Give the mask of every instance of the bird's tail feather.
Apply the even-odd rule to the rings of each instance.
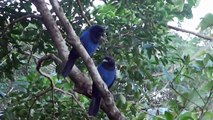
[[[91,116],[96,116],[98,113],[101,99],[101,97],[95,97],[97,98],[93,98],[91,104],[90,102],[89,110],[88,114]]]
[[[67,77],[73,67],[76,60],[77,59],[69,59],[66,64],[62,72],[62,76],[64,77]]]

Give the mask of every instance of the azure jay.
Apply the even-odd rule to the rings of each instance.
[[[89,28],[85,31],[82,34],[80,38],[80,40],[82,44],[90,56],[92,56],[98,47],[100,42],[102,41],[101,37],[104,36],[104,28],[98,25],[93,25],[93,26]],[[79,54],[75,48],[73,48],[70,52],[68,60],[62,72],[62,76],[65,77],[69,75],[67,74],[69,74],[71,70],[74,65],[75,61],[80,57]]]
[[[98,71],[105,83],[108,87],[109,88],[111,87],[116,79],[116,65],[114,59],[113,59],[109,57],[105,57],[102,63],[98,65]],[[99,110],[99,108],[101,100],[101,96],[99,91],[95,84],[93,82],[92,89],[92,100],[89,107],[89,112],[88,112],[90,116],[96,116]]]

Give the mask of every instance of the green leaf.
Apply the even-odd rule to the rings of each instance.
[[[140,113],[136,120],[144,120],[146,116],[146,113],[142,112],[143,113]]]
[[[200,0],[188,0],[188,4],[191,6],[195,6],[198,2]]]
[[[179,12],[182,12],[184,7],[184,0],[176,0],[175,4],[177,7]]]
[[[187,65],[190,63],[190,55],[186,55],[188,56],[184,56],[184,64]]]
[[[119,101],[120,99],[121,104],[126,104],[126,99],[124,95],[120,94],[119,97]]]
[[[210,82],[205,83],[202,87],[201,89],[207,92],[211,90],[213,87],[213,81],[208,81]]]
[[[209,13],[205,15],[204,18],[203,17],[197,28],[198,30],[200,27],[200,31],[203,31],[207,29],[208,28],[213,26],[213,14],[211,13]]]
[[[174,119],[173,115],[169,112],[166,111],[164,115],[165,115],[166,119],[167,120],[173,120]]]
[[[37,29],[37,25],[35,24],[29,23],[27,27],[25,28],[28,29]]]
[[[212,120],[213,116],[213,112],[205,112],[204,117],[203,115],[202,120]]]
[[[182,114],[178,117],[179,119],[180,120],[194,120],[192,116],[192,112],[186,112]]]

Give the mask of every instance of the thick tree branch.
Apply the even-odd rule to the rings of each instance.
[[[213,38],[208,36],[207,36],[197,33],[187,30],[176,27],[169,25],[167,25],[168,28],[173,29],[177,31],[185,32],[188,33],[192,34],[196,36],[204,39],[213,41]]]
[[[121,120],[126,119],[124,115],[120,112],[116,106],[112,95],[109,91],[106,85],[103,81],[99,73],[98,72],[96,67],[93,61],[90,57],[81,43],[79,38],[76,34],[68,20],[65,15],[57,0],[50,0],[50,2],[52,5],[55,12],[58,17],[68,36],[68,42],[70,42],[75,48],[83,59],[83,60],[86,64],[93,81],[96,85],[100,91],[101,94],[105,104],[107,107],[108,108],[107,111],[105,111],[110,119],[116,119]]]
[[[95,84],[100,83],[98,86],[100,90],[101,87],[101,93],[104,93],[104,101],[106,101],[106,106],[102,105],[104,109],[103,109],[107,114],[110,119],[126,119],[119,111],[115,105],[112,95],[111,95],[106,86],[101,79],[100,75],[99,75],[95,66],[92,60],[88,55],[83,46],[82,46],[78,37],[75,33],[70,24],[67,20],[63,13],[62,9],[58,9],[59,7],[58,1],[55,1],[51,0],[51,2],[55,2],[58,7],[57,6],[55,10],[57,14],[60,13],[58,16],[63,24],[64,27],[67,32],[69,41],[72,43],[75,48],[77,45],[77,50],[79,51],[81,56],[83,56],[83,60],[90,65],[87,67],[92,69],[89,69],[96,81]],[[67,60],[68,52],[67,45],[66,47],[65,41],[62,37],[62,36],[57,26],[55,21],[46,5],[45,1],[43,0],[32,0],[38,11],[40,12],[43,19],[44,24],[49,32],[50,32],[51,37],[56,46],[58,50],[60,59],[64,62]],[[87,96],[91,96],[91,83],[88,78],[88,77],[81,73],[79,69],[78,69],[74,66],[70,74],[70,76],[75,83],[75,88],[74,90],[79,93],[83,94]],[[84,49],[83,50],[83,51],[80,50]],[[104,90],[103,88],[104,85]]]
[[[50,12],[46,5],[45,1],[43,0],[32,0],[33,4],[35,5],[37,9],[41,14],[43,22],[45,26],[49,32],[52,39],[55,45],[57,50],[58,50],[59,56],[59,57],[62,61],[60,62],[62,63],[61,65],[66,62],[67,58],[69,53],[68,48],[64,39],[63,38],[61,33],[57,26],[56,22]],[[83,94],[87,96],[90,96],[91,94],[91,83],[88,78],[87,76],[82,73],[81,72],[78,68],[74,66],[70,74],[70,76],[74,82],[75,84],[75,88],[74,90],[79,93]],[[88,89],[83,89],[83,88],[87,88]]]
[[[62,36],[59,29],[58,29],[55,19],[54,19],[46,5],[46,3],[42,0],[32,0],[35,5],[36,6],[38,11],[41,13],[42,19],[44,23],[44,24],[49,32],[52,39],[58,51],[59,57],[64,61],[66,60],[69,53],[68,51],[68,47],[66,45],[65,41]],[[44,4],[39,4],[40,2],[44,2]]]

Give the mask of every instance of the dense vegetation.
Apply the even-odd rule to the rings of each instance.
[[[164,119],[171,120],[175,119],[182,120],[211,120],[213,116],[213,66],[212,41],[196,37],[185,40],[173,31],[168,28],[167,23],[176,17],[181,21],[185,18],[192,18],[191,8],[197,5],[197,0],[188,0],[184,2],[181,0],[122,0],[116,1],[112,0],[108,0],[106,4],[99,6],[94,5],[94,1],[82,0],[73,0],[61,0],[60,4],[75,31],[77,35],[81,34],[83,30],[91,24],[99,24],[106,27],[106,40],[93,57],[96,66],[105,55],[113,56],[116,60],[118,69],[118,78],[111,90],[118,108],[128,119],[139,120],[146,118],[159,120]],[[44,25],[42,18],[31,1],[15,1],[5,0],[0,2],[0,105],[1,119],[52,119],[53,117],[59,119],[69,119],[76,120],[91,119],[87,114],[87,110],[91,99],[73,90],[76,83],[71,79],[65,79],[60,76],[60,65],[50,60],[46,61],[43,65],[42,70],[49,74],[57,89],[54,93],[50,91],[50,80],[39,73],[36,69],[39,59],[46,55],[53,54],[58,57],[58,49],[54,46],[58,46],[52,40],[49,32]],[[199,25],[203,34],[208,35],[213,22],[211,14],[207,14],[206,18]],[[48,6],[52,13],[65,40],[67,40],[67,35],[57,18],[49,2]],[[88,71],[81,59],[76,64],[79,69],[89,77]],[[107,115],[101,110],[95,119],[107,119]],[[71,50],[72,46],[67,41],[67,45]]]

